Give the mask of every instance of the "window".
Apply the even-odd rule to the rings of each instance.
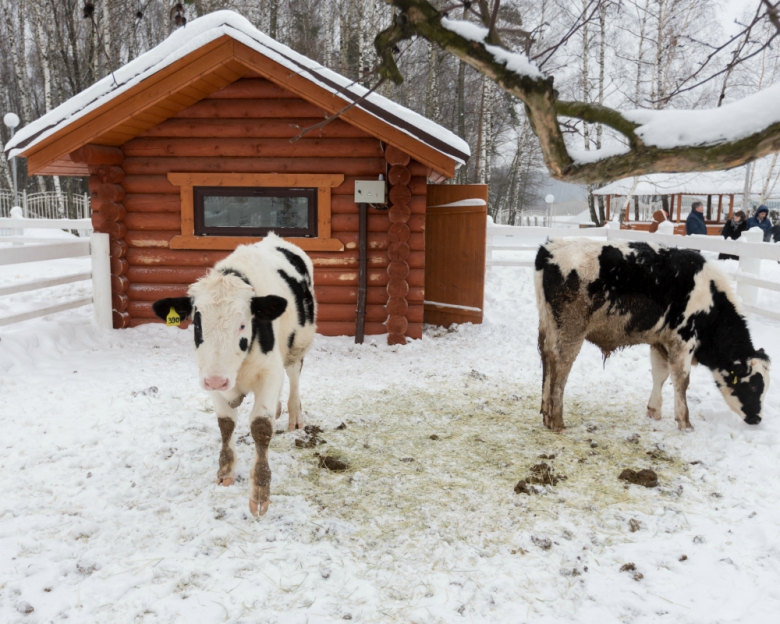
[[[193,187],[195,235],[250,236],[265,236],[270,230],[284,237],[317,237],[317,188],[245,187]]]
[[[340,240],[331,237],[331,190],[344,182],[344,174],[283,174],[172,172],[167,175],[170,183],[180,188],[181,208],[181,235],[174,237],[169,244],[170,249],[219,250],[232,251],[239,245],[257,242],[271,230],[308,251],[343,251],[344,245]]]

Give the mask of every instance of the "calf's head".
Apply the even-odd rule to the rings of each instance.
[[[714,369],[713,374],[717,384],[727,403],[747,424],[757,424],[761,422],[763,400],[769,385],[769,377],[770,361],[763,349],[759,349],[753,357],[735,361],[728,369]]]
[[[269,323],[283,314],[287,306],[287,300],[276,295],[256,296],[253,288],[240,277],[213,271],[191,286],[186,297],[161,299],[152,305],[157,316],[165,321],[172,307],[182,319],[192,317],[200,384],[207,391],[229,391],[234,387],[240,368],[264,326],[265,331],[273,331]]]

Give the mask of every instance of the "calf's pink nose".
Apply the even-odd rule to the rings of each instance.
[[[212,376],[204,379],[204,384],[207,389],[212,390],[217,390],[219,391],[228,389],[229,381],[226,377]]]

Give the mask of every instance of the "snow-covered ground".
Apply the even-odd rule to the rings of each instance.
[[[272,440],[273,495],[268,514],[256,521],[248,514],[248,468],[252,454],[244,404],[238,429],[239,482],[227,489],[215,485],[220,433],[208,397],[197,386],[191,333],[158,325],[106,332],[92,324],[88,307],[0,329],[0,535],[0,620],[4,622],[443,622],[572,622],[775,623],[780,611],[780,461],[780,385],[770,386],[762,425],[747,427],[727,408],[706,369],[695,369],[688,394],[694,433],[679,433],[673,420],[671,388],[666,388],[663,421],[647,420],[644,409],[651,386],[647,348],[626,349],[603,362],[599,351],[586,345],[575,366],[568,386],[563,435],[544,430],[538,413],[541,377],[531,270],[497,266],[488,273],[485,324],[427,331],[424,339],[403,347],[387,347],[382,336],[356,347],[349,338],[318,338],[304,368],[302,394],[307,421],[323,427],[326,444],[315,449],[296,448],[291,432]],[[514,485],[541,461],[567,478],[538,495],[514,494]],[[0,283],[81,269],[72,261],[4,268]],[[780,363],[779,324],[752,320],[753,340]],[[628,486],[616,478],[624,468],[657,470],[658,489]],[[320,470],[313,453],[326,451],[351,463],[346,473]],[[13,311],[34,303],[30,294],[2,300]],[[62,286],[58,298],[88,288],[87,284]],[[764,276],[780,278],[780,267],[764,262]],[[760,304],[777,310],[780,299],[770,298]]]

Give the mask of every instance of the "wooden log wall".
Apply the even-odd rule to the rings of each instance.
[[[121,184],[125,176],[122,164],[125,156],[120,148],[95,145],[87,145],[70,154],[74,162],[87,164],[90,173],[89,184],[91,195],[92,219],[94,231],[108,233],[110,241],[113,328],[124,328],[129,326],[131,319],[128,311],[129,299],[127,293],[129,286],[128,272],[129,264],[127,259],[128,245],[126,241],[127,227],[125,223],[126,209],[123,203],[126,193]]]
[[[412,233],[408,225],[411,217],[410,205],[412,196],[409,186],[411,175],[408,167],[411,157],[390,145],[386,150],[385,157],[390,167],[388,171],[389,193],[389,209],[388,214],[390,225],[388,231],[389,245],[387,254],[390,261],[386,269],[388,276],[387,293],[388,297],[387,310],[388,345],[406,344],[405,334],[409,328],[407,316],[409,305],[407,297],[409,293],[409,284],[407,280],[410,272],[409,262],[411,251],[408,242]]]
[[[169,241],[181,231],[179,188],[167,181],[168,172],[343,173],[346,181],[332,190],[332,236],[345,244],[344,252],[309,252],[315,267],[315,294],[319,302],[318,331],[326,335],[354,335],[358,284],[358,207],[354,200],[355,179],[375,179],[389,172],[381,141],[338,119],[292,143],[288,141],[304,128],[320,122],[326,113],[265,79],[251,76],[238,81],[123,144],[123,178],[110,184],[121,184],[121,191],[105,189],[106,205],[120,203],[107,198],[120,196],[124,212],[117,211],[115,221],[126,251],[118,246],[118,277],[127,279],[127,287],[119,294],[126,296],[129,327],[157,320],[150,305],[160,297],[184,295],[189,285],[230,252],[169,249]],[[388,333],[388,285],[403,262],[403,296],[392,301],[392,313],[394,334],[421,337],[424,290],[424,244],[426,167],[406,158],[402,185],[397,178],[390,192],[399,207],[386,211],[368,211],[368,285],[365,334]],[[405,239],[391,241],[389,231],[397,231],[396,225],[404,225]],[[390,222],[399,212],[410,213],[404,223]],[[410,307],[402,314],[401,297]]]

